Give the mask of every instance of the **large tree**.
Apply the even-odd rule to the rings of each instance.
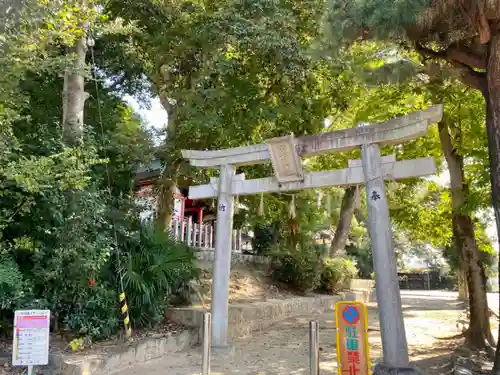
[[[327,130],[341,129],[355,126],[361,122],[370,122],[374,123],[421,109],[429,104],[422,92],[421,83],[415,80],[404,87],[390,82],[371,82],[367,79],[370,66],[374,65],[373,56],[379,49],[391,46],[386,44],[373,42],[356,45],[337,56],[342,62],[343,69],[335,81],[345,85],[342,92],[344,105],[337,107],[329,119],[331,123]],[[345,189],[341,201],[339,214],[333,218],[334,235],[330,251],[332,255],[345,249],[348,240],[353,217],[359,222],[365,221],[360,209],[360,187],[352,186]],[[399,159],[431,155],[438,156],[439,152],[437,132],[431,132],[431,136],[422,138],[401,147],[385,148],[383,152],[396,152]],[[359,158],[359,151],[354,151],[350,153],[333,153],[317,158],[312,164],[315,168],[324,169],[344,168],[347,164],[347,159],[354,159]],[[385,60],[381,59],[374,64],[378,65]]]
[[[78,142],[63,142],[61,137],[63,126],[63,75],[70,70],[89,77],[89,72],[80,65],[75,66],[73,56],[65,56],[64,47],[73,45],[75,39],[81,40],[80,16],[74,24],[72,15],[80,15],[87,20],[86,11],[67,1],[51,1],[25,0],[17,10],[18,22],[3,19],[0,35],[2,52],[0,59],[0,169],[0,292],[0,330],[4,333],[12,321],[14,309],[31,307],[50,308],[53,313],[55,329],[63,324],[80,333],[98,336],[112,333],[118,326],[117,312],[118,298],[113,263],[116,239],[112,230],[115,223],[119,238],[121,231],[132,235],[130,220],[124,226],[126,212],[131,217],[130,182],[137,162],[148,152],[148,137],[140,121],[124,104],[122,100],[97,82],[86,86],[91,96],[86,103],[85,134],[78,131],[70,135]],[[113,158],[108,164],[114,197],[109,197],[105,170],[106,156]],[[89,287],[89,280],[98,280],[95,288]],[[84,137],[85,147],[80,144]],[[104,276],[105,271],[112,274]]]
[[[468,286],[470,291],[469,302],[471,313],[469,329],[466,333],[467,342],[475,347],[492,349],[488,343],[494,344],[490,329],[486,293],[486,275],[491,258],[488,254],[491,250],[491,244],[485,245],[483,239],[485,221],[481,216],[481,211],[487,210],[490,205],[490,187],[486,167],[488,163],[487,138],[484,129],[484,115],[480,116],[483,103],[481,94],[452,79],[448,78],[438,70],[432,69],[435,74],[426,86],[428,88],[426,97],[433,102],[444,102],[445,108],[443,119],[438,125],[440,144],[450,178],[450,188],[444,190],[433,183],[427,183],[414,189],[413,193],[406,191],[397,192],[396,196],[392,197],[397,202],[392,208],[393,218],[402,226],[408,229],[418,238],[429,241],[436,246],[455,250],[460,265],[456,271],[466,270]],[[401,195],[411,193],[405,197]]]
[[[375,38],[400,42],[414,48],[424,56],[431,59],[440,59],[447,62],[461,80],[466,84],[480,91],[486,103],[486,114],[493,206],[495,213],[497,229],[500,233],[500,33],[498,29],[498,23],[500,19],[500,5],[498,1],[477,0],[473,1],[454,0],[444,1],[433,0],[403,1],[396,3],[389,1],[372,1],[368,0],[346,3],[342,1],[332,0],[328,16],[330,23],[329,34],[333,41],[350,42]],[[495,369],[500,372],[500,362],[496,361]]]
[[[319,33],[318,18],[322,11],[323,0],[312,0],[300,3],[289,1],[209,1],[203,2],[142,0],[138,1],[109,1],[107,9],[110,15],[118,15],[136,23],[137,30],[124,38],[98,41],[98,57],[101,67],[115,77],[115,84],[130,88],[146,77],[154,94],[158,95],[168,114],[167,140],[161,156],[166,166],[162,180],[163,197],[160,212],[160,226],[166,226],[170,220],[172,203],[172,191],[181,180],[197,176],[192,170],[187,170],[179,152],[180,148],[200,149],[229,147],[258,142],[268,137],[293,133],[297,135],[319,131],[323,126],[323,121],[337,97],[338,89],[324,78],[329,71],[327,61],[314,61],[309,53],[309,47]]]
[[[84,108],[88,93],[85,92],[85,81],[86,59],[88,36],[89,24],[89,0],[82,0],[75,3],[73,8],[69,8],[69,4],[62,8],[70,26],[74,31],[74,37],[66,47],[68,57],[72,63],[66,68],[64,76],[63,97],[62,132],[62,137],[65,143],[70,146],[74,146],[79,144],[83,141],[84,127]]]
[[[463,87],[452,80],[447,82],[435,77],[431,81],[430,90],[436,100],[446,101],[445,115],[438,126],[441,146],[446,162],[450,178],[450,193],[451,197],[453,242],[459,253],[462,267],[465,271],[467,286],[469,291],[470,325],[466,333],[467,342],[475,347],[480,348],[488,344],[495,345],[494,340],[491,334],[486,289],[486,273],[477,239],[475,219],[477,215],[478,201],[471,193],[470,180],[466,174],[467,142],[464,138],[472,138],[475,129],[477,136],[476,141],[476,155],[468,157],[477,160],[483,150],[481,162],[485,162],[485,144],[477,141],[485,139],[481,124],[485,120],[476,114],[472,119],[472,127],[467,128],[471,119],[462,108],[478,107],[482,105],[480,96],[473,92],[464,91]],[[487,346],[491,354],[491,347]]]

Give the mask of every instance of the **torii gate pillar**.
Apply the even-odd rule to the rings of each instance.
[[[373,262],[375,273],[377,304],[379,311],[379,317],[383,347],[383,363],[390,368],[404,368],[409,366],[408,350],[401,304],[401,300],[393,242],[392,232],[381,164],[380,148],[378,144],[361,145],[362,166],[366,182],[366,188],[368,212],[368,230],[371,241]]]
[[[233,208],[233,198],[231,189],[233,177],[235,173],[235,169],[232,165],[227,164],[220,166],[220,171],[217,207],[217,225],[215,243],[215,260],[213,267],[212,299],[211,303],[212,323],[212,346],[217,347],[226,347],[228,344],[228,325],[229,287],[232,244]]]

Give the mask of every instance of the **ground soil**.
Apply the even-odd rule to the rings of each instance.
[[[310,320],[319,320],[321,349],[320,354],[322,375],[337,374],[335,346],[336,334],[333,314],[312,311],[308,314],[292,317],[278,323],[264,332],[256,332],[250,337],[235,339],[228,350],[213,351],[212,362],[212,375],[270,375],[285,374],[296,375],[309,373],[308,324]],[[402,291],[402,297],[407,340],[412,361],[429,375],[434,375],[451,373],[450,359],[454,349],[460,344],[460,340],[448,338],[459,333],[460,326],[459,322],[464,306],[453,292],[430,292]],[[230,303],[250,303],[270,299],[283,299],[296,297],[293,293],[282,287],[271,282],[265,269],[236,268],[232,270],[230,285]],[[201,361],[200,347],[191,350],[133,367],[120,372],[121,375],[150,375],[161,373],[172,375],[192,375],[200,373]],[[371,356],[375,360],[381,357],[381,342],[376,303],[370,303],[369,308],[369,337]],[[169,335],[184,328],[167,323],[155,331],[135,332],[135,341],[144,336],[154,336]],[[87,354],[105,351],[111,347],[126,345],[122,337],[118,336],[111,340],[94,344],[82,354]],[[207,308],[210,302],[210,273],[206,271],[202,278],[202,292]],[[54,336],[51,347],[54,351],[67,350],[67,340]],[[10,343],[3,344],[7,352]],[[496,322],[493,329],[497,328]]]
[[[253,302],[271,299],[283,299],[296,297],[298,294],[290,290],[283,285],[273,282],[266,267],[260,266],[240,266],[231,268],[229,291],[229,303],[240,303]],[[212,275],[210,270],[206,268],[201,277],[200,284],[205,303],[210,304],[211,294]],[[195,300],[194,304],[196,304],[196,296],[192,299]]]
[[[318,313],[313,311],[308,314],[289,318],[278,323],[264,332],[256,332],[250,337],[235,339],[229,349],[214,351],[212,357],[212,375],[270,375],[287,374],[296,375],[309,373],[308,322],[313,319],[320,321],[320,346],[321,375],[337,374],[335,346],[336,332],[333,313]],[[457,300],[457,294],[448,292],[426,292],[403,291],[402,296],[406,333],[411,360],[428,375],[439,375],[451,373],[451,355],[460,341],[448,337],[458,334],[457,321],[463,309],[463,304]],[[195,348],[189,351],[134,367],[120,372],[121,375],[153,375],[161,372],[173,375],[192,375],[200,373],[201,361],[200,348]],[[372,358],[376,360],[381,357],[381,341],[378,323],[378,314],[376,304],[372,302],[369,306],[369,339]]]
[[[296,295],[282,286],[275,285],[269,276],[269,273],[266,267],[236,266],[231,270],[230,289],[229,297],[230,303],[248,303],[271,299],[282,299],[295,297]],[[129,345],[148,336],[161,337],[174,334],[185,328],[175,323],[166,321],[163,325],[151,330],[133,330],[133,336],[131,340],[127,340],[124,336],[124,332],[120,332],[113,337],[107,340],[92,343],[87,346],[80,352],[85,355],[102,353],[114,347]],[[70,342],[75,336],[64,333],[60,334],[53,333],[50,340],[52,352],[72,352]],[[202,272],[199,288],[206,306],[209,306],[211,296],[210,292],[211,286],[211,269],[207,265]],[[0,340],[0,368],[5,364],[7,368],[11,357],[12,347],[12,340],[8,338]],[[195,306],[200,304],[199,298],[193,294],[193,305]]]

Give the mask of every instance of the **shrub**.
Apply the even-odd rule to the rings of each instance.
[[[276,281],[284,283],[296,290],[302,292],[307,292],[317,289],[321,284],[321,261],[318,253],[314,248],[310,248],[302,245],[298,250],[285,251],[280,253],[275,254],[272,273],[273,277]]]
[[[76,296],[74,301],[64,320],[68,328],[73,332],[85,337],[96,339],[100,339],[108,337],[117,332],[120,326],[119,320],[120,316],[118,292],[113,286],[106,283],[101,284],[97,284],[92,288],[89,287],[87,290],[83,290]]]
[[[254,236],[252,239],[252,248],[256,255],[266,255],[271,251],[273,239],[273,235],[272,226],[269,224],[257,224],[254,228]]]
[[[359,274],[361,278],[369,278],[373,270],[373,265],[372,250],[370,244],[362,242],[360,246],[350,245],[346,246],[346,252],[349,258],[354,259],[359,270]]]
[[[51,328],[57,331],[64,326],[81,328],[79,324],[69,324],[72,314],[81,315],[81,308],[89,301],[89,279],[97,279],[102,271],[108,267],[113,243],[108,214],[107,194],[96,189],[62,191],[53,188],[35,197],[36,203],[30,215],[19,216],[16,223],[3,231],[5,238],[4,244],[17,264],[27,288],[23,298],[18,298],[17,305],[11,307],[10,311],[20,308],[26,309],[32,307],[46,308],[51,310]],[[95,327],[96,322],[90,322],[89,327]],[[113,279],[111,290],[115,290]],[[86,316],[92,317],[90,310]]]
[[[24,282],[22,274],[20,273],[19,268],[13,260],[6,256],[0,258],[0,311],[12,308],[16,305],[16,303],[22,296],[24,292],[23,288]]]
[[[124,243],[122,254],[123,280],[126,291],[131,317],[136,326],[152,326],[163,320],[166,306],[175,297],[181,296],[184,300],[189,292],[189,282],[200,274],[195,266],[193,251],[186,246],[175,241],[170,235],[156,231],[153,226],[144,226]]]
[[[357,276],[358,270],[354,261],[348,258],[337,257],[339,258],[328,258],[323,260],[323,268],[321,276],[321,280],[322,288],[330,292],[335,292],[348,287],[350,280]]]
[[[9,257],[5,256],[0,256],[0,332],[6,332],[11,330],[13,317],[13,311],[18,307],[20,303],[25,297],[25,282],[17,264]]]

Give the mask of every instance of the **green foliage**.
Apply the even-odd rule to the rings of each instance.
[[[327,258],[323,260],[323,264],[321,276],[321,285],[324,290],[331,292],[336,292],[349,287],[350,281],[358,275],[358,270],[355,261],[349,258],[337,257],[335,258]]]
[[[135,164],[149,157],[151,138],[137,117],[124,105],[123,101],[100,85],[99,96],[103,120],[101,133],[95,85],[89,84],[85,87],[90,95],[86,103],[86,134],[84,147],[67,148],[61,143],[62,79],[65,69],[71,65],[71,58],[65,58],[63,47],[82,34],[74,22],[81,17],[92,21],[97,15],[88,8],[68,8],[65,1],[52,2],[29,0],[22,4],[18,25],[6,24],[1,30],[2,49],[0,83],[0,142],[2,149],[0,158],[0,332],[9,334],[13,311],[18,308],[48,308],[52,310],[55,331],[66,327],[78,334],[101,338],[117,331],[119,319],[116,274],[111,259],[115,256],[113,226],[119,222],[118,231],[127,231],[138,218],[129,208],[133,203],[130,196]],[[113,198],[108,193],[106,164],[110,173]],[[90,288],[89,281],[95,282],[95,288]]]
[[[457,78],[456,71],[443,61],[424,59],[413,48],[416,41],[441,52],[441,56],[447,55],[443,49],[463,38],[460,43],[478,35],[468,35],[470,30],[462,26],[466,11],[449,12],[438,2],[431,2],[427,0],[379,1],[364,0],[347,3],[335,0],[330,0],[323,20],[327,39],[323,46],[337,55],[359,49],[361,45],[378,46],[371,56],[357,73],[368,84],[387,82],[404,83],[399,92],[409,90],[418,96],[422,105],[439,102],[445,105],[444,118],[450,130],[454,153],[464,158],[466,200],[460,203],[458,211],[484,223],[483,212],[490,209],[491,203],[486,132],[484,128],[485,122],[484,100],[480,91],[467,89]],[[451,219],[452,215],[451,192],[434,182],[405,181],[388,194],[391,205],[391,217],[397,222],[399,229],[404,229],[414,242],[432,245],[445,251],[446,258],[452,263],[456,263],[453,255]],[[415,149],[412,141],[396,151],[398,156],[409,157],[423,151],[433,155],[438,162],[443,160],[434,129],[430,131],[434,134],[434,140],[430,137],[417,141],[421,145]],[[482,257],[487,257],[489,242],[487,238],[482,244],[478,241]],[[476,225],[476,237],[481,236],[480,230]],[[448,4],[451,10],[454,4]],[[485,264],[491,260],[485,259]]]
[[[19,287],[29,285],[29,298],[20,298],[7,309],[10,314],[14,308],[27,308],[37,299],[43,307],[51,309],[56,330],[64,322],[71,330],[100,338],[116,330],[118,323],[116,312],[118,303],[116,297],[117,285],[113,282],[103,290],[99,287],[99,295],[93,290],[89,290],[89,280],[98,279],[98,286],[102,281],[100,275],[108,265],[112,250],[110,246],[113,240],[108,213],[108,205],[106,200],[97,190],[88,189],[69,192],[54,190],[32,196],[32,205],[27,213],[18,216],[16,220],[6,225],[3,231],[3,251],[15,260],[24,281],[19,283]],[[79,210],[78,215],[71,214],[76,206]]]
[[[24,281],[21,273],[16,263],[11,259],[4,257],[0,258],[0,306],[2,310],[8,309],[16,305],[16,302],[22,298],[24,291]]]
[[[271,252],[273,243],[273,226],[270,224],[256,224],[254,228],[254,236],[252,239],[252,248],[257,255],[265,255]]]
[[[83,350],[88,347],[92,344],[92,339],[88,336],[84,337],[76,338],[70,341],[69,345],[73,351],[79,351]]]
[[[153,326],[163,319],[166,306],[173,301],[185,300],[189,294],[189,281],[198,277],[198,271],[194,263],[194,255],[191,249],[182,244],[176,242],[166,234],[155,231],[152,226],[145,226],[125,240],[122,249],[123,282],[125,287],[132,320],[137,326]]]
[[[367,240],[363,244],[357,245],[346,246],[346,252],[348,256],[355,260],[357,268],[359,269],[359,274],[360,278],[370,278],[373,271],[373,261],[371,247]]]
[[[177,169],[183,183],[191,185],[208,178],[212,171],[194,171],[179,159],[179,148],[205,149],[239,146],[290,133],[300,135],[354,126],[361,121],[379,121],[420,109],[433,103],[422,78],[413,76],[422,69],[416,55],[387,42],[354,43],[348,48],[336,48],[335,58],[317,58],[313,53],[321,43],[325,24],[336,47],[358,38],[364,29],[377,38],[392,38],[413,22],[427,0],[350,2],[314,0],[295,2],[287,0],[207,1],[110,0],[103,9],[71,7],[67,1],[26,0],[20,24],[7,19],[0,31],[4,54],[0,58],[0,239],[0,323],[9,321],[14,308],[36,305],[51,308],[57,325],[63,324],[80,335],[98,338],[107,336],[118,328],[118,285],[114,228],[118,231],[118,243],[130,310],[136,326],[158,323],[167,304],[182,301],[190,279],[197,276],[189,250],[149,228],[137,229],[137,217],[130,194],[135,166],[151,158],[151,135],[145,131],[139,118],[123,103],[122,94],[159,96],[170,117],[167,143],[158,153],[169,168]],[[333,291],[355,270],[347,260],[327,260],[323,272],[319,252],[310,242],[319,233],[335,224],[340,204],[334,202],[330,214],[317,206],[315,192],[295,192],[297,218],[289,219],[290,194],[266,194],[264,217],[256,217],[260,196],[240,198],[245,207],[235,220],[235,227],[256,226],[254,248],[261,255],[275,245],[289,248],[276,256],[274,278],[302,291],[313,290],[322,285]],[[478,242],[488,265],[491,245],[484,235],[485,220],[477,212],[489,208],[489,177],[484,167],[488,159],[484,130],[483,101],[479,94],[466,90],[447,77],[443,89],[446,116],[456,126],[453,135],[456,151],[466,159],[466,178],[471,193],[461,210],[477,218]],[[410,180],[387,185],[392,217],[405,238],[396,242],[398,257],[423,242],[451,250],[451,201],[449,192],[434,182]],[[72,62],[61,48],[81,36],[80,20],[89,18],[96,40],[97,88],[86,73],[85,147],[68,149],[61,143],[62,75]],[[442,160],[436,129],[432,128],[427,137],[383,149],[384,154],[395,152],[399,160],[434,155],[440,171]],[[365,277],[372,272],[371,250],[361,221],[352,227],[347,250]],[[336,153],[304,160],[304,169],[312,171],[347,167],[347,159],[359,158],[359,151]],[[239,168],[251,179],[272,174],[270,165]],[[394,85],[405,78],[405,86]],[[109,177],[112,199],[108,196]],[[331,188],[332,196],[341,189]]]
[[[13,311],[21,305],[29,295],[28,287],[18,266],[14,260],[6,256],[0,255],[0,335],[7,330],[10,330],[13,319]]]
[[[86,100],[85,117],[86,131],[85,148],[86,152],[93,150],[97,159],[92,166],[92,177],[99,187],[107,188],[108,181],[106,167],[109,169],[111,186],[114,195],[129,194],[131,187],[131,182],[134,178],[136,164],[147,163],[152,157],[152,135],[145,129],[139,118],[131,109],[126,107],[123,100],[100,83],[91,82],[86,88],[90,98]],[[56,74],[45,74],[41,76],[29,74],[20,87],[24,95],[29,99],[32,106],[24,108],[21,112],[23,118],[15,123],[14,134],[22,143],[24,152],[38,156],[48,156],[52,153],[56,152],[62,147],[60,138],[61,130],[59,123],[62,113],[61,105],[63,98],[62,89],[62,80]],[[73,155],[77,160],[83,158],[81,154]],[[44,139],[44,144],[40,145],[40,139]],[[61,164],[61,159],[53,161]],[[52,108],[51,112],[45,109]]]
[[[140,90],[139,86],[146,76],[155,95],[159,96],[173,121],[169,122],[169,137],[160,155],[169,167],[175,168],[181,180],[202,181],[212,172],[195,171],[180,159],[179,152],[180,148],[203,149],[229,147],[260,142],[267,138],[292,132],[297,135],[322,131],[324,118],[330,114],[343,88],[330,79],[338,70],[327,60],[313,60],[309,50],[320,30],[319,19],[324,8],[324,0],[310,0],[298,3],[285,0],[273,1],[233,1],[194,3],[190,1],[162,2],[154,0],[139,1],[109,1],[106,9],[110,17],[119,16],[138,25],[140,31],[118,38],[106,39],[97,46],[97,57],[102,67],[108,74],[117,78],[117,86]],[[164,174],[174,173],[167,169]]]
[[[382,40],[386,39],[403,37],[406,28],[414,26],[418,15],[429,4],[429,0],[402,0],[398,1],[378,0],[363,0],[347,3],[341,0],[329,0],[327,10],[324,19],[327,40],[325,42],[331,49],[338,48],[344,43],[350,43],[360,37],[365,36],[364,33],[369,32],[370,37]]]
[[[99,339],[106,338],[117,332],[120,322],[120,311],[118,302],[118,291],[115,285],[106,282],[102,282],[91,288],[81,289],[75,295],[65,319],[65,323],[69,329],[77,335],[94,339]]]
[[[320,246],[313,244],[301,243],[296,250],[290,250],[282,249],[274,254],[272,271],[272,275],[275,280],[285,284],[292,289],[296,290],[303,293],[321,289],[330,292],[336,292],[344,288],[349,287],[350,280],[358,275],[358,270],[355,260],[348,258],[324,258]]]
[[[272,272],[273,278],[277,281],[285,284],[291,288],[303,293],[315,290],[321,286],[321,258],[317,251],[313,246],[303,245],[296,250],[283,250],[275,254],[273,262]]]
[[[329,218],[324,207],[318,209],[317,202],[317,196],[314,191],[297,191],[295,195],[295,205],[296,217],[291,220],[289,211],[292,198],[291,194],[268,194],[264,195],[264,216],[259,216],[258,211],[260,203],[260,196],[251,196],[245,197],[245,203],[250,209],[246,220],[256,228],[264,228],[265,244],[264,248],[270,245],[269,249],[275,246],[284,246],[293,234],[294,242],[309,241],[315,237],[319,231],[327,228],[329,224]]]

